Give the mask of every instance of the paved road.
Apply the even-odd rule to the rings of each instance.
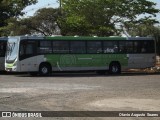
[[[32,77],[26,74],[21,74],[19,75],[15,74],[5,75],[7,74],[0,75],[0,110],[3,111],[160,111],[160,74],[145,74],[125,73],[121,75],[117,76],[105,75],[106,76],[98,75],[91,73],[56,73],[51,76],[47,77]],[[116,120],[120,118],[93,118],[96,119],[110,119]],[[133,120],[136,118],[122,118],[127,120],[129,119]],[[78,118],[81,119],[92,119],[90,118]],[[56,119],[65,119],[63,118],[53,118]],[[64,118],[69,120],[72,118]],[[152,118],[144,118],[149,120]],[[52,118],[46,118],[49,119],[54,119]]]

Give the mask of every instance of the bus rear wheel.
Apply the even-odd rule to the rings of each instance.
[[[112,74],[120,74],[121,72],[121,67],[119,63],[117,62],[112,62],[109,67],[109,73]]]
[[[39,68],[39,74],[43,76],[46,76],[51,74],[51,67],[47,64],[41,64]]]

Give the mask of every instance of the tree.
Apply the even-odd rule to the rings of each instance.
[[[147,17],[143,18],[142,18],[141,22],[139,19],[139,22],[125,22],[125,23],[124,25],[128,32],[131,36],[138,36],[142,37],[149,36],[155,36],[154,33],[155,35],[157,30],[155,26],[154,27],[155,23],[157,23],[159,22],[153,19],[151,19]]]
[[[34,16],[30,18],[30,24],[28,25],[30,28],[31,29],[35,31],[35,32],[42,33],[44,35],[49,36],[55,34],[59,34],[58,18],[60,13],[59,9],[49,8],[42,8],[44,9],[39,9],[35,14]]]
[[[145,20],[144,18],[142,22],[135,23],[137,22],[133,23],[130,22],[125,24],[125,26],[127,29],[128,33],[132,36],[149,37],[147,36],[152,37],[155,39],[156,43],[156,49],[157,49],[156,51],[159,56],[160,54],[160,27],[159,27],[156,25],[154,24],[158,21],[156,21],[152,19],[145,18]]]
[[[16,17],[20,15],[24,15],[23,14],[22,10],[27,6],[33,4],[37,2],[37,0],[1,0],[0,3],[0,27],[6,26],[7,24],[7,20],[12,17]]]
[[[15,35],[35,34],[39,34],[40,33],[46,36],[48,36],[56,34],[60,34],[59,28],[58,25],[58,19],[59,13],[60,15],[59,9],[49,8],[41,8],[43,9],[39,9],[34,15],[34,16],[27,18],[19,19],[21,18],[12,18],[8,20],[8,25],[4,27],[0,28],[0,34],[4,36]]]
[[[124,25],[129,22],[135,23],[133,22],[143,22],[143,20],[136,17],[142,14],[148,14],[148,16],[154,16],[160,11],[157,9],[155,9],[155,3],[145,0],[115,0],[117,1],[110,0],[63,0],[62,9],[62,18],[60,19],[61,23],[61,28],[62,34],[66,34],[89,35],[108,36],[116,34],[117,36],[120,32],[120,28],[118,29],[117,25]]]
[[[3,27],[0,27],[0,35],[3,36],[13,36],[20,35],[31,34],[31,29],[27,26],[29,19],[29,18],[24,19],[16,18],[11,18],[7,20],[8,25]]]

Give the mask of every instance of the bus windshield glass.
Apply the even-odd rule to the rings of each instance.
[[[6,62],[11,63],[15,61],[17,57],[18,53],[17,55],[18,51],[18,43],[16,42],[8,42],[7,47],[6,58]]]

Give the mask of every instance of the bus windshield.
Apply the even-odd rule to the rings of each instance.
[[[6,57],[6,61],[7,63],[11,63],[15,61],[17,57],[18,49],[18,44],[15,42],[8,42],[7,47]]]

